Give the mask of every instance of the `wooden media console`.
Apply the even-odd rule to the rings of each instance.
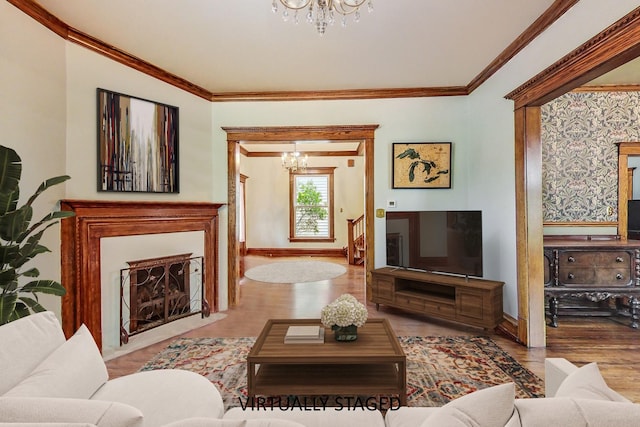
[[[372,300],[378,310],[380,304],[402,309],[408,311],[488,329],[495,328],[503,318],[503,282],[426,272],[421,272],[388,267],[372,270]]]

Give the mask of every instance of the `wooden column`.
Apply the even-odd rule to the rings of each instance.
[[[518,340],[530,347],[545,347],[544,290],[543,239],[542,198],[542,157],[540,107],[524,107],[516,110],[515,114],[516,196],[516,229],[518,284]]]

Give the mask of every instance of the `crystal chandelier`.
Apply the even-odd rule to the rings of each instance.
[[[301,157],[300,152],[297,151],[296,145],[294,142],[294,152],[284,152],[281,157],[282,165],[284,168],[292,172],[299,170],[297,169],[305,170],[307,167],[308,156]]]
[[[285,8],[282,16],[285,21],[288,21],[290,17],[290,10],[293,11],[293,19],[296,24],[299,22],[299,11],[308,8],[306,15],[307,22],[314,24],[319,34],[324,35],[327,25],[333,25],[335,21],[336,13],[341,15],[342,26],[346,26],[347,22],[347,16],[353,14],[355,23],[360,20],[360,8],[365,2],[369,2],[367,7],[369,12],[373,11],[373,7],[372,0],[272,0],[272,9],[274,13],[278,13],[278,3],[281,3]]]

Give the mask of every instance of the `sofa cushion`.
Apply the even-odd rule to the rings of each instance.
[[[520,423],[523,427],[546,427],[550,426],[577,427],[589,426],[594,427],[616,427],[637,425],[640,418],[640,405],[630,403],[588,399],[578,399],[563,397],[550,398],[516,399],[515,406]]]
[[[5,423],[86,423],[93,424],[99,427],[141,427],[143,423],[143,417],[140,411],[130,406],[114,402],[102,402],[83,399],[26,397],[0,397],[0,422]]]
[[[423,421],[420,427],[463,427],[467,426],[498,427],[504,427],[514,412],[515,386],[512,382],[476,391],[449,402]]]
[[[83,398],[87,399],[108,380],[108,373],[99,350],[91,334],[84,324],[72,337],[57,348],[26,377],[18,384],[6,393],[5,396]]]
[[[0,326],[0,376],[0,395],[4,394],[22,380],[52,352],[66,341],[59,321],[52,312],[41,312],[24,317],[4,325]]]
[[[220,394],[215,385],[203,376],[193,372],[175,369],[165,369],[140,372],[110,380],[90,398],[96,400],[114,401],[124,403],[139,409],[145,416],[145,426],[157,426],[192,417],[221,418],[224,411],[224,405]]]
[[[596,363],[592,362],[581,367],[568,375],[560,385],[554,397],[567,397],[625,402],[630,402],[630,401],[609,387],[603,378]]]

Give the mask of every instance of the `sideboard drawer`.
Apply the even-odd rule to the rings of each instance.
[[[596,273],[595,269],[591,268],[586,268],[578,266],[572,266],[563,268],[564,267],[560,266],[558,274],[558,284],[580,284],[595,283],[596,279]]]
[[[558,254],[558,263],[561,268],[592,266],[593,267],[604,267],[615,268],[619,266],[629,266],[631,262],[631,256],[629,252],[623,251],[601,251],[597,252],[579,251],[563,251]]]
[[[595,277],[594,284],[599,286],[606,285],[612,287],[616,287],[618,286],[623,287],[631,285],[631,273],[629,268],[609,269],[597,269],[595,272]]]
[[[603,286],[618,287],[629,286],[631,283],[631,274],[628,268],[615,269],[603,268],[599,269],[589,268],[580,268],[568,269],[560,270],[558,281],[559,285],[565,284],[568,285]]]

